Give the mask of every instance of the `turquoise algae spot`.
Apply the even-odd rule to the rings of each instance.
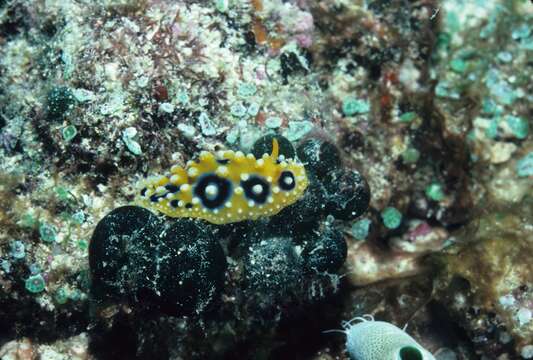
[[[56,292],[54,297],[57,303],[60,304],[64,304],[68,301],[69,297],[68,290],[64,287],[60,287]]]
[[[11,262],[5,259],[0,262],[0,266],[5,273],[10,273],[11,271]]]
[[[88,242],[86,240],[82,239],[80,239],[77,243],[79,249],[84,251],[88,249]]]
[[[62,186],[59,186],[55,188],[55,191],[58,199],[62,202],[67,202],[73,200],[74,197],[73,196],[70,191],[66,187]]]
[[[29,268],[31,275],[35,275],[40,274],[42,270],[41,269],[39,265],[35,263],[33,263],[29,265]]]
[[[402,215],[396,208],[392,207],[387,207],[382,211],[381,215],[383,222],[384,225],[389,229],[395,229],[399,227],[401,223],[402,219]]]
[[[137,130],[133,127],[130,127],[125,129],[122,133],[122,139],[125,144],[127,148],[133,155],[138,155],[136,156],[142,155],[142,149],[139,143],[134,140],[134,138],[137,134]]]
[[[43,241],[51,243],[51,242],[55,242],[57,238],[57,228],[53,225],[46,223],[42,223],[39,227],[39,232],[40,236]]]
[[[363,219],[359,220],[352,225],[351,232],[353,237],[357,240],[364,240],[367,238],[369,231],[371,223],[371,220],[364,218],[366,219]]]
[[[283,120],[279,117],[270,117],[265,120],[265,126],[271,129],[275,129],[279,128],[282,124]]]
[[[284,134],[289,141],[295,141],[299,140],[312,130],[314,125],[310,121],[304,120],[302,121],[291,121],[288,123],[288,127]]]
[[[219,12],[224,13],[228,11],[229,7],[229,0],[215,0],[215,7]]]
[[[464,60],[460,59],[454,59],[450,61],[450,67],[454,72],[459,73],[464,73],[467,67],[467,63]]]
[[[247,108],[244,106],[242,102],[236,102],[230,106],[230,112],[233,116],[238,117],[243,117],[245,116],[247,112]]]
[[[482,101],[482,112],[486,114],[493,114],[497,112],[498,110],[498,106],[491,98],[487,97],[485,97]]]
[[[183,91],[178,92],[176,96],[177,101],[182,105],[186,105],[189,104],[189,97],[186,91],[185,90],[181,90]]]
[[[11,250],[10,255],[15,259],[23,259],[25,256],[25,246],[23,242],[18,240],[11,243]]]
[[[254,102],[251,102],[247,110],[247,114],[251,116],[255,116],[258,114],[260,107],[260,105]]]
[[[531,28],[526,24],[522,24],[517,27],[513,29],[511,35],[514,40],[518,40],[525,39],[529,37],[531,33]]]
[[[41,274],[37,274],[29,277],[25,282],[25,287],[29,292],[34,293],[38,293],[42,292],[45,288],[45,281]]]
[[[533,176],[533,152],[529,152],[529,153],[518,161],[516,165],[516,171],[519,177],[528,177]]]
[[[511,131],[516,138],[521,140],[525,139],[528,135],[529,131],[529,125],[527,121],[519,117],[513,116],[508,114],[505,118],[506,123],[509,127]]]
[[[77,131],[75,126],[71,125],[69,125],[62,129],[62,135],[64,140],[68,142],[69,142],[77,135]]]
[[[252,83],[244,83],[239,85],[238,90],[237,92],[240,97],[245,98],[253,96],[256,92],[257,90],[256,86]]]
[[[407,123],[413,121],[416,117],[416,113],[414,112],[405,112],[407,113],[403,113],[399,118],[400,121],[403,122]]]
[[[498,130],[499,118],[495,118],[490,121],[489,125],[485,130],[485,135],[490,139],[494,139],[496,138],[498,134]]]
[[[430,199],[436,201],[440,201],[444,199],[445,195],[442,189],[442,186],[438,183],[433,183],[426,187],[425,192],[426,196]]]
[[[415,148],[407,148],[401,155],[402,158],[405,163],[412,164],[417,162],[420,156],[420,152]]]
[[[83,224],[83,223],[85,220],[85,214],[80,210],[72,215],[72,217],[71,217],[73,222],[79,225]]]
[[[80,290],[76,289],[74,289],[68,292],[68,298],[71,300],[76,301],[80,300],[83,295],[83,294]]]
[[[20,224],[24,227],[29,228],[33,228],[36,226],[37,222],[37,221],[34,216],[30,213],[26,213],[21,217]]]
[[[342,112],[347,116],[352,116],[358,114],[368,113],[370,109],[370,105],[367,101],[351,97],[350,97],[343,100],[342,107]]]
[[[499,52],[497,56],[499,60],[505,63],[507,63],[511,62],[513,58],[511,53],[506,51],[502,51],[504,52]]]
[[[217,130],[214,125],[207,113],[203,112],[199,115],[198,119],[198,123],[200,124],[202,134],[206,136],[212,136],[216,135],[217,131]]]
[[[162,112],[170,114],[174,112],[175,108],[173,104],[166,102],[159,104],[159,110]]]

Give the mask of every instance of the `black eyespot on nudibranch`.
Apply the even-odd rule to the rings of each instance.
[[[286,191],[290,191],[294,189],[296,185],[296,183],[294,175],[291,171],[283,171],[280,175],[279,179],[278,180],[278,185],[282,190]]]
[[[192,203],[187,203],[185,206],[185,208],[190,209],[194,206],[193,205]]]
[[[194,196],[198,197],[205,208],[212,209],[218,208],[224,205],[230,197],[232,192],[232,185],[230,181],[214,174],[206,174],[201,177],[195,185],[193,190]]]
[[[179,187],[173,184],[169,183],[170,184],[166,184],[165,187],[170,193],[175,193],[179,191]]]
[[[228,164],[230,160],[228,159],[217,159],[216,161],[217,163],[222,165],[226,165]]]
[[[170,205],[175,208],[177,208],[179,205],[179,201],[175,199],[170,201]]]
[[[259,204],[264,204],[267,200],[270,193],[270,188],[269,184],[266,180],[261,177],[257,176],[251,176],[249,179],[241,181],[241,187],[243,188],[245,196],[248,200],[251,200]]]
[[[150,201],[153,202],[158,202],[158,201],[161,196],[156,195],[158,194],[154,194],[150,196]]]
[[[147,188],[143,188],[140,192],[140,194],[143,198],[146,194]]]

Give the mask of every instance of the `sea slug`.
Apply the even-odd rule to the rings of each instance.
[[[185,168],[176,165],[171,168],[168,174],[141,180],[136,203],[146,208],[156,210],[171,217],[186,217],[203,219],[215,224],[223,224],[247,220],[254,220],[264,216],[273,216],[302,197],[308,185],[308,180],[303,164],[293,159],[287,159],[279,155],[279,146],[277,140],[273,139],[272,154],[264,154],[258,159],[252,154],[246,155],[239,151],[219,151],[215,154],[208,152],[201,152],[197,161],[189,161]]]

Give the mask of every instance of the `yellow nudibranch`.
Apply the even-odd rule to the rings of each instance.
[[[171,168],[168,174],[141,181],[137,199],[138,204],[149,209],[153,209],[172,217],[181,217],[200,218],[216,224],[223,224],[247,220],[254,220],[260,217],[273,216],[302,197],[308,185],[308,179],[303,165],[294,159],[286,159],[279,155],[278,141],[274,138],[272,154],[264,154],[259,160],[252,154],[246,155],[239,151],[219,151],[215,154],[201,151],[198,161],[189,161],[185,168],[176,165]]]

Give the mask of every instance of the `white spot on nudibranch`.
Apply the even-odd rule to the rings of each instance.
[[[213,184],[208,184],[210,185],[206,186],[205,191],[206,197],[210,200],[211,200],[215,199],[219,192],[219,190],[217,186]]]
[[[252,188],[252,192],[256,195],[260,195],[263,191],[263,186],[260,184],[255,184]]]
[[[227,167],[225,166],[219,166],[216,171],[217,175],[223,176],[227,176],[229,173],[229,171]]]

